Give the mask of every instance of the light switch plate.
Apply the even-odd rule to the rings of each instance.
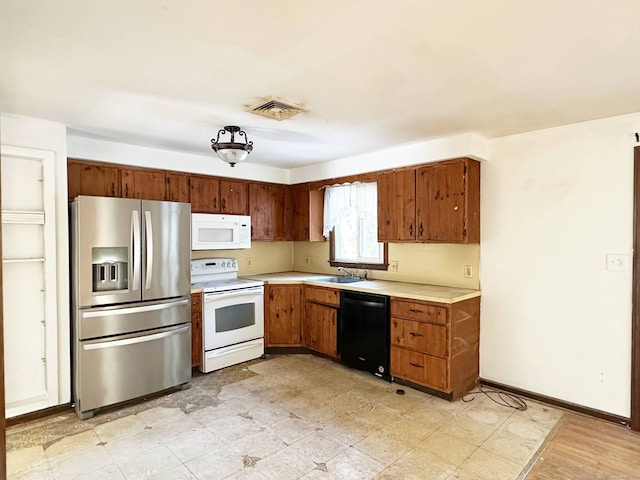
[[[625,271],[629,270],[629,255],[621,254],[606,254],[606,269],[609,271]]]

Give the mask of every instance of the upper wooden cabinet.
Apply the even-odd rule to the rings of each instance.
[[[478,243],[480,239],[480,169],[479,162],[466,158],[443,162],[419,168],[416,173],[416,212],[417,240],[435,242],[462,243]]]
[[[240,180],[230,180],[222,179],[220,182],[220,213],[243,215],[247,215],[249,210],[248,207],[248,182]]]
[[[166,200],[178,202],[190,202],[190,178],[189,174],[168,171],[166,175]]]
[[[117,197],[121,196],[121,177],[119,168],[112,165],[90,162],[74,160],[69,159],[67,167],[68,169],[68,195],[69,199],[73,199],[79,195]]]
[[[256,183],[249,183],[249,214],[251,215],[252,229],[252,240],[257,241],[266,241],[285,240],[285,210],[284,206],[285,200],[285,186],[281,185]]]
[[[121,187],[122,197],[151,200],[166,200],[166,173],[164,170],[144,169],[123,168],[121,171]]]
[[[416,239],[416,209],[415,205],[416,175],[415,169],[393,172],[385,172],[378,175],[377,185],[378,195],[378,241],[383,242],[410,241]]]
[[[190,197],[193,213],[219,213],[220,179],[215,177],[200,175],[190,175]]]
[[[286,234],[287,240],[298,241],[321,241],[326,239],[322,236],[323,222],[323,190],[310,190],[310,185],[308,183],[289,186],[286,192]]]
[[[480,231],[479,209],[480,201],[480,162],[465,158],[427,165],[423,167],[392,172],[381,172],[378,176],[378,240],[386,242],[398,242],[409,241],[455,243],[480,243]]]

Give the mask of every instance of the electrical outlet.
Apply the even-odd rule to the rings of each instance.
[[[306,256],[306,259],[305,260],[307,265],[310,264],[311,261],[311,257],[310,256]]]
[[[472,265],[465,265],[464,268],[464,277],[467,278],[472,278],[473,276],[473,270]]]
[[[629,256],[624,254],[606,254],[606,269],[609,271],[625,271],[629,270]]]
[[[399,270],[399,261],[392,261],[391,264],[391,271],[394,272],[398,272]]]
[[[247,258],[247,266],[251,267],[253,263],[253,259],[251,258]]]

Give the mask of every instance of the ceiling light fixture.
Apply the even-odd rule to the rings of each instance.
[[[219,130],[216,139],[211,139],[212,144],[212,148],[222,160],[228,163],[233,167],[238,163],[244,161],[253,148],[253,141],[247,141],[246,132],[242,130],[237,126],[225,126],[223,129]],[[220,142],[220,136],[227,133],[231,134],[230,142]],[[235,134],[245,138],[245,143],[240,143],[235,141]]]

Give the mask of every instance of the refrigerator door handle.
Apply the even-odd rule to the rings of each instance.
[[[140,288],[141,252],[141,242],[140,219],[140,215],[138,210],[132,210],[131,217],[132,244],[132,260],[131,262],[133,266],[133,281],[132,290],[137,290]]]
[[[83,345],[83,350],[96,350],[108,348],[124,346],[148,342],[188,332],[190,327],[186,326],[173,330],[147,335],[134,337],[125,339],[101,342]]]
[[[145,213],[146,241],[146,266],[145,289],[147,290],[151,288],[153,269],[153,231],[151,213],[148,209]]]
[[[135,307],[112,309],[107,309],[95,311],[82,312],[82,318],[90,318],[105,317],[117,315],[125,315],[141,313],[161,310],[165,310],[185,305],[190,303],[190,299],[185,299],[174,302],[166,303],[161,303],[150,305]]]

